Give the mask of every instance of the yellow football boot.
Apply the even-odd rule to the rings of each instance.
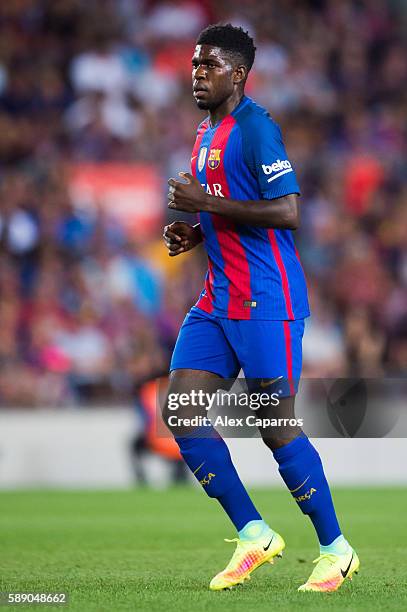
[[[241,540],[237,538],[224,540],[227,542],[237,542],[235,551],[229,563],[224,570],[217,574],[212,580],[209,589],[214,590],[231,589],[234,585],[241,584],[250,578],[250,574],[256,569],[267,562],[273,564],[275,556],[281,557],[285,544],[283,538],[278,534],[270,530],[266,535],[256,540]]]
[[[347,578],[351,580],[354,573],[357,574],[360,566],[359,558],[354,550],[351,548],[348,554],[338,555],[330,553],[321,554],[314,562],[316,566],[305,584],[299,587],[298,591],[331,592],[337,590]]]

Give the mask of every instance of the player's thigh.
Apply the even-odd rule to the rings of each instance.
[[[231,385],[230,381],[236,378],[239,368],[238,360],[219,323],[216,318],[194,307],[187,316],[180,330],[171,361],[170,370],[170,383],[166,401],[164,405],[163,415],[165,422],[176,405],[177,415],[187,418],[193,417],[198,415],[207,416],[207,394],[215,393],[219,388],[226,389]],[[167,400],[171,400],[171,409]]]
[[[234,330],[233,342],[236,343],[236,350],[249,387],[249,391],[271,397],[269,403],[262,406],[256,411],[256,415],[265,423],[273,423],[259,429],[265,443],[271,448],[278,448],[298,436],[301,432],[301,428],[296,425],[295,410],[295,395],[297,391],[302,365],[302,341],[304,329],[304,321],[238,321],[238,330]]]
[[[266,389],[270,386],[274,386],[273,379],[282,379],[288,383],[283,386],[282,396],[294,395],[297,389],[302,367],[302,341],[304,330],[304,319],[293,321],[258,321],[254,320],[244,321],[230,321],[238,325],[228,325],[231,331],[227,336],[236,353],[247,380],[259,380],[262,388]]]
[[[187,315],[181,327],[175,346],[170,365],[170,371],[186,369],[210,372],[226,379],[236,377],[239,370],[239,363],[234,350],[227,338],[221,324],[217,318],[195,307]]]

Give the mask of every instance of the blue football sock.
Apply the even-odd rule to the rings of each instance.
[[[326,546],[330,544],[342,534],[337,519],[329,487],[323,469],[319,454],[305,435],[301,435],[284,446],[274,450],[273,455],[279,465],[279,471],[286,485],[303,513],[309,515],[316,531],[321,545]]]
[[[217,498],[239,532],[251,521],[261,520],[261,516],[256,509],[239,477],[231,459],[227,445],[213,427],[202,428],[193,435],[185,437],[176,437],[182,456],[190,469],[210,497]]]

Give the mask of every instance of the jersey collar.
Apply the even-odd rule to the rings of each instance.
[[[231,116],[235,117],[246,105],[250,103],[250,98],[245,95],[244,95],[239,103],[232,112],[214,125],[212,126],[210,122],[210,119],[209,114],[205,120],[206,121],[208,125],[208,129],[213,130],[217,129],[222,122],[226,117]]]

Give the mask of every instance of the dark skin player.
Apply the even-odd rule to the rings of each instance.
[[[277,229],[298,229],[300,221],[300,216],[297,196],[293,194],[272,200],[241,201],[218,197],[207,194],[197,179],[187,172],[181,172],[180,176],[187,182],[182,182],[173,178],[169,179],[168,207],[172,209],[192,213],[204,211],[221,215],[239,223]],[[209,112],[210,121],[212,126],[231,113],[240,102],[244,94],[244,88],[248,73],[247,67],[243,64],[234,65],[228,55],[222,49],[208,45],[197,45],[192,60],[192,68],[193,94],[198,107]],[[176,222],[164,228],[164,239],[172,256],[189,250],[201,242],[199,226],[192,226],[183,222]]]
[[[185,181],[179,181],[173,178],[169,179],[168,207],[174,210],[191,213],[206,212],[217,214],[238,223],[274,229],[298,229],[300,222],[300,214],[296,193],[272,200],[245,201],[233,200],[207,194],[197,179],[187,172],[178,173]],[[224,49],[210,45],[197,45],[192,60],[192,75],[193,95],[199,108],[208,112],[212,127],[233,111],[239,104],[243,96],[248,70],[244,64],[236,63]],[[176,256],[193,248],[203,241],[199,224],[193,226],[185,222],[174,222],[164,228],[163,237],[170,256]],[[212,388],[222,386],[220,377],[210,372],[183,369],[172,371],[169,392],[178,393],[189,388]],[[283,445],[300,434],[299,428],[289,428],[279,438],[275,432],[272,439],[267,432],[261,431],[265,443],[272,449]],[[273,409],[273,418],[290,418],[294,416],[294,397],[281,399],[278,409]],[[263,418],[269,415],[258,410],[258,416]],[[169,413],[165,407],[163,417],[167,421]]]

